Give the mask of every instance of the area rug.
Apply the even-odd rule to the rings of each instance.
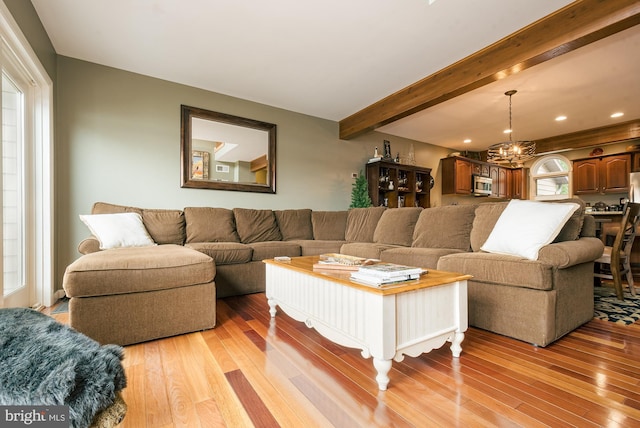
[[[112,405],[116,398],[116,394],[126,386],[125,373],[121,363],[123,356],[123,348],[115,345],[101,345],[92,339],[56,321],[52,318],[35,310],[23,308],[0,309],[0,405],[68,405],[71,425],[76,428],[89,426],[97,414]]]
[[[609,287],[594,287],[594,299],[595,311],[594,318],[613,322],[624,325],[630,325],[640,320],[640,295],[633,296],[628,292],[624,292],[624,301],[618,300],[614,289]]]

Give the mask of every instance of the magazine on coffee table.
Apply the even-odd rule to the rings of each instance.
[[[380,277],[364,274],[360,272],[352,272],[349,278],[353,281],[367,285],[376,286],[378,287],[381,286],[406,282],[416,280],[420,278],[421,274],[412,274],[397,276],[391,278],[385,279]]]

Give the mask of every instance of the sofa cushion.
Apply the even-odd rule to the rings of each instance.
[[[476,208],[470,238],[471,247],[474,252],[480,251],[480,248],[486,241],[501,214],[507,206],[507,202],[498,202],[496,203],[485,203],[479,204]]]
[[[247,263],[252,260],[253,250],[250,246],[241,243],[225,242],[195,242],[191,243],[185,244],[186,247],[199,251],[211,257],[214,261],[216,266],[223,265],[243,263]]]
[[[212,282],[215,275],[215,265],[210,257],[195,250],[176,245],[169,244],[145,247],[118,248],[89,254],[82,256],[67,267],[64,274],[64,288],[68,297],[84,297],[134,293],[137,292],[166,289]]]
[[[142,213],[142,217],[144,225],[155,242],[159,244],[175,244],[180,245],[184,244],[186,235],[186,229],[184,215],[183,211],[179,210],[151,209],[144,209]]]
[[[442,248],[457,249],[468,252],[471,246],[470,241],[470,237],[475,215],[476,205],[456,205],[454,206],[444,206],[424,209],[421,213],[414,229],[412,247],[421,248]]]
[[[463,252],[463,250],[446,248],[421,248],[415,247],[411,248],[407,247],[398,247],[396,248],[386,249],[382,251],[380,258],[383,262],[387,262],[412,266],[416,266],[428,269],[436,269],[438,260],[445,255]]]
[[[373,240],[376,243],[403,246],[411,246],[415,226],[423,208],[419,207],[408,207],[404,208],[393,208],[385,210],[379,220],[374,233]]]
[[[482,245],[481,250],[493,253],[514,255],[537,261],[539,250],[545,245],[549,244],[556,238],[571,215],[579,208],[579,204],[571,203],[555,204],[525,200],[511,200],[497,221],[486,242]]]
[[[342,245],[347,242],[343,240],[297,240],[291,241],[300,245],[301,252],[300,256],[304,256],[319,255],[327,253],[339,253]]]
[[[314,240],[337,240],[341,241],[345,240],[345,232],[348,213],[347,211],[312,211],[312,223]]]
[[[184,212],[186,227],[186,243],[201,242],[240,242],[236,229],[233,211],[223,208],[197,207],[185,207]]]
[[[278,227],[282,236],[282,240],[286,241],[295,240],[308,240],[313,239],[313,232],[311,220],[311,209],[297,209],[295,210],[278,210],[274,211],[275,216]]]
[[[387,250],[400,247],[396,245],[372,243],[348,242],[340,247],[340,253],[343,254],[370,259],[380,259],[382,253]]]
[[[264,210],[252,209],[234,208],[233,211],[235,219],[237,231],[241,242],[246,244],[255,242],[274,241],[278,241],[282,240],[282,236],[277,224],[273,210]]]
[[[550,201],[549,202],[555,203],[575,203],[579,205],[579,207],[571,216],[567,221],[556,238],[555,238],[553,242],[558,242],[571,241],[579,239],[583,225],[585,213],[586,205],[582,199],[576,198],[567,199]]]
[[[301,255],[300,245],[294,242],[284,241],[268,241],[264,242],[256,242],[248,244],[253,250],[252,261],[259,261],[280,256],[297,257]]]
[[[373,242],[373,236],[379,220],[386,208],[387,207],[381,206],[380,207],[358,208],[353,208],[348,210],[345,234],[345,240],[352,242]]]
[[[93,214],[110,214],[114,213],[135,212],[142,216],[142,209],[140,208],[133,207],[107,203],[103,202],[97,202],[93,204],[91,212]]]
[[[102,250],[121,247],[138,247],[155,245],[155,243],[147,231],[143,223],[140,214],[133,212],[121,212],[123,213],[82,215],[79,216],[80,220],[88,227],[90,231],[100,242],[99,248]]]
[[[516,256],[477,252],[463,252],[443,256],[438,260],[437,270],[453,272],[462,272],[473,276],[472,282],[485,282],[507,286],[544,290],[553,290],[553,274],[555,267],[550,264],[530,260]]]
[[[583,222],[579,237],[597,237],[596,230],[596,225],[595,218],[591,215],[585,214],[583,218]]]

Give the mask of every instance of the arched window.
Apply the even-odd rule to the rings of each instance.
[[[531,166],[531,186],[533,199],[538,200],[564,199],[570,197],[571,193],[569,176],[571,171],[569,160],[563,156],[559,155],[549,155],[539,159]]]

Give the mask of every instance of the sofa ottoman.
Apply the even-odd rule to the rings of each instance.
[[[126,345],[215,327],[215,312],[216,296],[214,279],[216,269],[212,258],[198,251],[178,245],[169,244],[143,247],[116,248],[84,255],[68,266],[63,277],[63,288],[70,299],[69,306],[70,326],[103,344],[109,343]]]

